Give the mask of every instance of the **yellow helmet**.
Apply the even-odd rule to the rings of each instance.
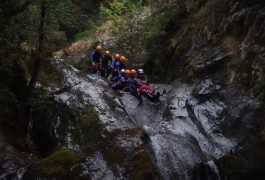
[[[105,51],[105,56],[109,56],[110,55],[110,51]]]
[[[125,70],[125,74],[131,74],[131,71],[129,70]]]
[[[131,74],[136,74],[137,73],[135,69],[132,69],[131,72]]]
[[[96,50],[99,51],[102,49],[101,46],[97,45],[99,46],[96,46]]]
[[[125,56],[121,56],[120,59],[121,62],[125,63],[127,60]]]
[[[119,54],[115,54],[114,58],[116,59],[120,59],[120,55]]]

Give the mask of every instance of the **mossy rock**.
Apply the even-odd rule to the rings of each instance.
[[[222,157],[216,162],[218,169],[219,167],[220,174],[223,179],[229,179],[234,180],[232,179],[237,179],[245,173],[246,169],[244,163],[240,157],[236,155],[226,155]]]
[[[80,142],[81,140],[80,144],[84,145],[84,151],[89,154],[94,152],[97,148],[97,146],[103,139],[102,132],[104,128],[104,125],[101,124],[97,113],[93,108],[92,106],[89,106],[81,113],[80,120],[78,124],[78,128],[79,130],[80,128],[82,137],[79,138]]]
[[[76,165],[82,163],[85,159],[79,154],[75,152],[70,150],[63,149],[54,153],[48,157],[37,162],[33,164],[25,175],[25,179],[50,178],[63,179],[76,178],[77,173],[76,175],[72,170],[72,168]]]

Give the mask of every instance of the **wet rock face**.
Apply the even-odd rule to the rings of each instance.
[[[203,75],[216,72],[225,61],[229,59],[229,54],[225,52],[225,50],[220,46],[215,48],[201,51],[199,56],[198,54],[197,57],[197,58],[192,60],[192,61],[189,68],[190,68],[192,73],[197,74],[203,74]]]
[[[28,163],[25,157],[23,157],[21,153],[20,153],[13,147],[7,143],[3,137],[3,136],[0,132],[0,179],[21,179],[23,175],[26,171],[28,166]]]
[[[24,176],[30,179],[37,174],[39,178],[64,178],[70,176],[74,178],[103,179],[115,179],[119,178],[130,179],[190,179],[194,178],[201,179],[218,179],[220,174],[214,162],[224,155],[236,149],[238,143],[250,135],[259,125],[260,121],[252,121],[253,114],[259,110],[260,104],[244,96],[239,96],[233,87],[219,80],[210,77],[204,80],[197,79],[187,83],[183,81],[176,81],[171,85],[157,84],[157,91],[167,90],[166,95],[162,96],[160,103],[152,103],[143,97],[143,104],[139,105],[138,99],[128,93],[118,94],[111,90],[106,81],[97,75],[80,75],[78,70],[67,66],[59,59],[55,59],[56,66],[63,71],[65,78],[64,83],[71,87],[67,90],[55,95],[56,103],[47,107],[49,111],[36,108],[33,112],[34,120],[32,134],[36,142],[44,140],[39,147],[44,147],[48,144],[50,148],[44,149],[49,151],[43,160],[31,165]],[[63,151],[57,151],[57,147],[63,149]],[[28,169],[24,168],[23,174]]]
[[[237,143],[242,141],[247,137],[262,124],[262,119],[253,118],[255,114],[261,107],[259,103],[244,96],[240,96],[233,86],[227,85],[221,81],[211,79],[201,80],[197,80],[188,84],[184,84],[180,81],[174,83],[175,88],[168,86],[160,85],[160,89],[167,89],[167,97],[158,104],[153,104],[145,99],[142,106],[137,105],[137,100],[126,94],[121,98],[128,113],[134,120],[136,124],[142,128],[149,137],[146,142],[150,149],[161,172],[162,176],[166,179],[193,179],[219,179],[219,173],[214,161],[224,155],[236,150]]]
[[[43,140],[39,145],[49,152],[44,154],[46,158],[30,166],[25,178],[31,179],[37,175],[40,179],[53,178],[65,179],[67,177],[91,179],[117,179],[121,178],[144,179],[160,179],[160,174],[146,149],[142,139],[144,132],[135,126],[124,108],[122,103],[108,85],[106,81],[97,75],[88,75],[82,76],[78,70],[70,66],[65,65],[60,58],[54,59],[55,66],[63,72],[65,80],[64,85],[70,87],[65,91],[59,91],[55,88],[56,93],[54,98],[56,102],[46,111],[36,109],[34,112],[34,118],[32,134],[36,142]],[[63,148],[63,151],[57,151],[53,153],[57,148]]]

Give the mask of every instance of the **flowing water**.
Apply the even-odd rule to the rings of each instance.
[[[210,164],[214,167],[213,160],[217,159],[234,148],[236,144],[235,140],[225,137],[222,133],[221,125],[225,118],[225,112],[228,107],[222,100],[213,94],[221,89],[221,85],[215,84],[210,80],[194,83],[190,85],[179,83],[172,85],[156,85],[159,87],[158,91],[166,90],[167,94],[161,98],[161,102],[157,104],[152,103],[145,99],[143,105],[139,105],[138,100],[129,93],[124,93],[118,99],[109,88],[105,80],[96,75],[87,75],[85,79],[81,78],[77,75],[78,71],[70,68],[65,68],[64,71],[67,77],[67,82],[71,85],[73,90],[78,90],[83,92],[83,96],[84,102],[92,103],[100,115],[100,120],[104,123],[113,122],[106,127],[110,131],[113,129],[122,129],[127,126],[137,126],[144,130],[150,139],[148,144],[155,158],[155,161],[164,179],[171,179],[175,178],[182,179],[189,179],[192,174],[192,168],[202,162]],[[127,114],[122,118],[118,118],[119,114],[113,114],[103,98],[106,94],[117,102],[117,109],[122,113]],[[56,97],[65,101],[72,96],[68,94]],[[76,101],[72,98],[71,104]],[[81,106],[78,103],[74,106]],[[131,123],[131,118],[134,123]]]
[[[112,143],[126,150],[138,147],[144,143],[149,150],[150,156],[159,171],[160,175],[163,179],[190,179],[194,176],[194,168],[202,164],[212,172],[214,179],[219,179],[218,170],[214,161],[235,148],[237,144],[237,139],[225,131],[229,125],[228,120],[234,119],[238,116],[237,112],[241,112],[246,107],[231,106],[222,95],[227,93],[225,88],[221,84],[209,78],[201,81],[193,81],[188,84],[180,81],[176,81],[170,85],[159,84],[151,86],[158,86],[158,91],[166,90],[168,92],[161,99],[160,103],[152,103],[145,98],[141,106],[135,97],[128,93],[118,93],[111,90],[108,81],[95,74],[91,75],[87,74],[83,75],[76,69],[70,66],[64,64],[62,59],[56,57],[53,61],[55,66],[63,72],[65,78],[64,85],[70,87],[70,90],[56,96],[55,100],[66,105],[73,109],[79,110],[92,105],[99,116],[99,120],[103,124],[104,132],[101,136],[106,136],[106,132],[111,133],[119,131]],[[82,170],[82,177],[88,176],[92,179],[123,179],[124,167],[116,166],[114,171],[105,158],[103,151],[99,149],[89,156],[84,163],[78,165]],[[82,154],[85,146],[75,139],[73,134],[76,130],[75,124],[77,120],[71,117],[67,121],[59,116],[52,123],[51,132],[58,141],[61,147],[72,149]],[[142,141],[141,137],[127,137],[123,132],[134,128],[140,128],[147,136],[146,140]],[[243,101],[239,101],[243,104],[251,103],[246,99]],[[21,168],[22,172],[25,164]]]

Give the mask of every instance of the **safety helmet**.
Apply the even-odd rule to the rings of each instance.
[[[115,54],[114,58],[116,59],[120,59],[120,55],[119,54]]]
[[[105,51],[105,56],[109,56],[110,55],[110,51]]]
[[[139,69],[138,72],[140,74],[144,74],[144,73],[143,69]]]
[[[121,69],[120,73],[121,71],[121,73],[125,73],[125,69]]]
[[[136,74],[137,73],[135,69],[132,69],[131,72],[131,74]]]
[[[121,62],[125,63],[127,59],[126,58],[125,56],[121,56],[120,59]]]
[[[101,46],[97,45],[99,46],[96,46],[96,50],[99,51],[102,49]]]
[[[131,71],[129,70],[125,70],[125,74],[131,74]]]

